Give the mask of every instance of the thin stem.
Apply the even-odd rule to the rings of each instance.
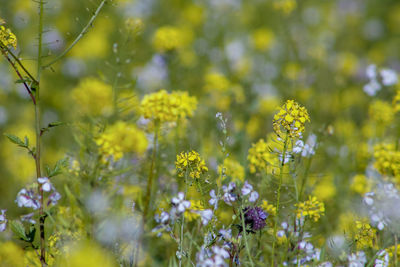
[[[183,235],[184,229],[184,224],[185,220],[184,211],[181,216],[182,216],[181,222],[180,237],[180,242],[179,246],[180,252],[179,263],[179,267],[183,266],[182,265],[183,249],[183,245],[184,233]],[[188,181],[187,177],[188,175],[188,171],[186,171],[185,178],[185,188],[184,201],[186,201],[186,197],[188,189]]]
[[[22,82],[25,88],[30,96],[32,100],[34,105],[36,105],[36,101],[34,96],[33,95],[31,90],[28,85],[27,85],[25,81],[23,81],[23,78],[15,64],[7,55],[5,51],[4,53],[4,50],[1,50],[4,56],[8,61],[13,68],[17,75],[20,79],[20,80],[24,82]]]
[[[0,41],[1,45],[1,47],[7,51],[7,53],[11,55],[12,57],[24,71],[29,77],[33,82],[37,84],[38,82],[36,80],[25,67],[16,55],[6,46]]]
[[[37,86],[35,96],[36,100],[35,109],[36,147],[36,155],[35,159],[36,171],[37,178],[41,177],[41,139],[40,116],[40,82],[42,66],[42,49],[43,27],[43,20],[44,4],[43,0],[39,0],[39,14],[38,37],[38,47],[37,70]],[[46,260],[45,237],[45,225],[44,202],[43,191],[41,186],[38,182],[38,189],[41,196],[41,203],[39,211],[39,218],[40,240],[40,260],[42,267],[47,266]]]
[[[395,243],[394,254],[394,267],[395,267],[399,266],[396,264],[398,263],[397,259],[398,247],[397,248],[398,244],[398,240],[397,235],[396,233],[394,236]]]
[[[71,44],[70,46],[65,49],[62,53],[57,56],[57,57],[47,64],[43,66],[44,69],[49,67],[55,63],[67,54],[79,41],[89,30],[90,26],[91,28],[94,21],[97,17],[107,1],[108,0],[102,0],[98,7],[91,18],[90,19],[86,26],[84,27],[80,33],[76,38]]]
[[[250,265],[253,266],[254,266],[254,264],[252,260],[250,249],[248,243],[246,229],[244,216],[243,211],[244,209],[242,204],[241,207],[241,220],[243,232],[243,236],[245,241],[246,252],[250,261]]]
[[[145,221],[148,214],[150,204],[152,187],[154,175],[155,159],[156,161],[157,146],[158,136],[159,126],[157,122],[156,121],[155,130],[155,131],[153,139],[153,150],[151,164],[148,176],[148,180],[145,198],[145,202],[143,216],[143,220]]]
[[[303,193],[307,182],[309,170],[310,170],[312,159],[312,157],[310,157],[307,162],[306,168],[304,173],[301,186],[299,196],[300,201],[302,198]]]
[[[285,138],[283,151],[282,158],[282,162],[280,166],[279,182],[277,194],[276,209],[276,213],[274,227],[274,232],[272,249],[271,258],[271,266],[274,266],[275,250],[276,240],[277,228],[279,211],[280,201],[281,189],[283,181],[283,170],[286,158],[287,146],[288,146],[289,134],[287,133]]]

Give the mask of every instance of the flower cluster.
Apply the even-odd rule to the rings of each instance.
[[[292,138],[300,138],[305,129],[305,124],[307,121],[310,122],[310,118],[307,111],[305,107],[300,106],[298,103],[293,100],[287,100],[285,104],[281,107],[278,113],[274,115],[273,122],[273,126],[275,133],[279,136],[283,136],[281,135],[288,134]]]
[[[170,26],[164,26],[157,29],[153,37],[153,45],[158,52],[167,52],[173,50],[178,49],[184,46],[186,42],[185,40],[185,36],[184,32],[180,29],[176,27]]]
[[[276,215],[276,206],[275,206],[271,204],[269,204],[269,202],[265,200],[263,200],[261,206],[262,209],[266,211],[269,215],[274,216]]]
[[[218,72],[211,72],[207,74],[206,74],[204,80],[205,78],[205,83],[204,87],[205,91],[209,92],[216,91],[227,91],[231,85],[229,80],[222,74]]]
[[[268,214],[260,207],[247,207],[243,209],[243,212],[246,226],[250,226],[250,230],[255,231],[263,229],[266,225],[265,219],[266,221]]]
[[[135,152],[139,154],[143,154],[146,150],[148,144],[147,139],[143,131],[139,129],[133,124],[128,123],[123,121],[118,121],[105,130],[96,140],[96,143],[99,147],[99,153],[101,154],[102,160],[105,163],[112,161],[118,161],[123,157],[124,153]]]
[[[200,175],[205,173],[209,170],[205,163],[204,159],[201,158],[198,152],[194,151],[190,151],[192,152],[182,152],[178,155],[177,156],[175,164],[178,172],[178,176],[180,177],[184,177],[186,173],[187,171],[190,178],[200,178]]]
[[[395,115],[394,110],[389,102],[381,101],[382,100],[377,100],[373,102],[369,108],[369,114],[370,116],[375,122],[384,126],[389,125],[393,120]]]
[[[255,173],[257,171],[266,171],[268,166],[269,166],[275,163],[275,158],[271,151],[270,147],[267,145],[269,144],[264,141],[264,139],[260,139],[257,143],[253,144],[251,148],[249,149],[247,158],[249,162],[249,166],[250,170],[251,173]]]
[[[13,47],[15,50],[17,47],[17,40],[16,36],[12,33],[10,29],[3,27],[5,26],[0,26],[0,41],[2,46],[9,47]]]
[[[381,175],[388,176],[393,176],[398,177],[400,174],[400,152],[396,150],[394,144],[382,144],[384,143],[375,145],[373,154],[375,161],[374,166],[378,171]]]
[[[370,224],[364,221],[356,221],[356,232],[354,238],[356,245],[357,249],[371,248],[373,247],[376,240],[376,229],[372,228]]]
[[[379,77],[376,65],[372,64],[367,67],[366,71],[366,75],[369,80],[369,81],[363,88],[364,92],[370,96],[374,96],[382,89],[382,85],[385,86],[391,86],[397,84],[398,80],[397,74],[394,70],[386,68],[381,69],[379,73],[381,77]],[[381,84],[380,82],[379,80],[381,80]]]
[[[98,116],[102,115],[106,116],[111,114],[112,110],[112,87],[100,80],[95,78],[89,77],[81,80],[78,86],[72,90],[72,97],[74,100],[78,109],[83,115],[94,116]]]
[[[244,167],[238,162],[235,160],[228,158],[226,158],[223,163],[222,166],[219,166],[219,172],[221,176],[223,174],[231,178],[233,182],[242,182],[244,181],[245,173]]]
[[[162,90],[151,94],[145,95],[141,103],[141,111],[145,119],[151,119],[162,123],[167,122],[175,122],[182,118],[189,117],[193,116],[193,113],[197,105],[197,101],[195,97],[189,96],[187,92],[174,92],[169,94],[166,90]]]
[[[309,195],[309,199],[301,203],[295,204],[297,208],[297,218],[304,218],[308,217],[316,222],[320,219],[321,215],[323,215],[325,211],[325,207],[323,203],[317,200],[317,198]]]

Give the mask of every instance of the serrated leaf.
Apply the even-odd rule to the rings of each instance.
[[[29,242],[29,238],[26,236],[25,229],[23,225],[20,221],[12,221],[11,220],[10,225],[12,232],[20,239]]]
[[[48,177],[52,177],[61,174],[64,168],[68,167],[69,164],[68,159],[69,158],[64,158],[56,162],[54,169],[48,171]]]
[[[6,133],[4,134],[12,143],[17,144],[17,145],[25,148],[26,146],[24,142],[18,137],[14,135],[10,134],[6,134]]]

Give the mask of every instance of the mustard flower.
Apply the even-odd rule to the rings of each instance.
[[[185,38],[184,34],[181,29],[171,26],[164,26],[157,29],[153,37],[153,45],[158,52],[165,52],[173,50],[178,49],[184,46],[185,42]]]
[[[139,154],[143,154],[146,151],[148,142],[146,137],[143,131],[137,128],[134,124],[130,124],[126,122],[120,121],[110,127],[95,140],[99,148],[99,152],[102,158],[102,162],[105,163],[109,162],[110,160],[117,161],[123,157],[124,153],[134,152]]]
[[[281,107],[278,113],[274,115],[273,122],[273,128],[275,132],[278,136],[282,136],[284,134],[288,134],[292,138],[300,138],[305,129],[305,124],[307,121],[310,122],[310,118],[307,111],[305,107],[300,106],[298,103],[293,100],[287,100],[285,104]]]
[[[294,205],[297,207],[297,218],[302,218],[308,217],[316,222],[320,219],[321,215],[323,215],[325,211],[325,207],[323,203],[317,200],[317,198],[310,195],[308,200]]]
[[[232,159],[228,158],[226,158],[221,166],[218,167],[220,175],[222,174],[222,170],[224,167],[224,171],[225,175],[232,178],[232,181],[237,182],[241,181],[242,182],[244,181],[245,173],[244,167],[238,162]]]
[[[395,113],[395,110],[393,109],[391,104],[387,102],[379,100],[377,100],[373,102],[369,108],[369,114],[372,119],[376,122],[382,125],[388,125],[393,121]]]
[[[276,215],[276,206],[272,204],[269,204],[268,201],[264,200],[263,199],[261,206],[262,209],[266,211],[269,215],[274,216]]]
[[[140,109],[145,119],[149,119],[163,123],[166,122],[176,122],[180,119],[193,116],[194,111],[197,105],[197,101],[195,97],[189,96],[187,92],[182,92],[178,91],[170,94],[165,90],[161,90],[151,94],[145,95],[141,103]]]
[[[378,171],[381,175],[388,176],[393,176],[397,177],[400,176],[400,151],[397,151],[394,144],[378,144],[374,146],[374,151],[373,155],[375,160],[374,166]]]
[[[247,158],[249,162],[249,166],[250,170],[251,173],[255,173],[257,171],[266,171],[268,166],[271,165],[276,164],[275,159],[276,161],[276,157],[271,153],[269,145],[263,140],[265,139],[260,139],[257,143],[253,144],[251,148],[249,149]]]
[[[205,91],[209,92],[216,91],[222,91],[220,92],[226,91],[231,87],[231,83],[230,82],[223,74],[216,72],[211,72],[205,75],[205,83],[204,87]]]
[[[351,184],[350,187],[352,191],[361,195],[362,196],[371,190],[372,186],[372,184],[370,180],[368,180],[366,176],[361,174],[354,176]]]
[[[15,35],[15,34],[12,33],[10,29],[3,27],[5,26],[0,26],[0,41],[3,46],[7,47],[11,47],[15,49],[17,48],[17,39]]]
[[[392,102],[393,108],[395,112],[399,112],[400,110],[400,90],[397,90]]]
[[[356,232],[354,238],[354,240],[356,244],[357,249],[371,248],[373,247],[376,240],[376,229],[372,228],[370,224],[365,221],[356,221]]]
[[[397,245],[397,250],[395,245],[394,245],[392,246],[391,246],[387,248],[386,247],[386,252],[387,252],[389,256],[389,260],[390,262],[394,262],[394,256],[396,252],[394,251],[397,251],[397,260],[399,260],[400,258],[400,245]]]
[[[193,151],[189,152],[182,152],[178,155],[175,163],[179,178],[180,177],[184,177],[185,173],[188,172],[190,178],[200,178],[200,175],[205,173],[209,170],[208,169],[205,163],[205,162],[196,151]]]
[[[77,87],[72,90],[72,97],[76,103],[79,111],[84,115],[94,116],[105,115],[110,115],[112,111],[112,87],[102,81],[95,78],[86,78],[81,81]]]

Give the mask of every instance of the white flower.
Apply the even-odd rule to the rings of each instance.
[[[364,267],[367,262],[367,260],[364,252],[363,251],[359,251],[359,252],[354,253],[348,256],[348,262],[349,260],[348,267]]]
[[[370,64],[366,69],[366,76],[371,80],[375,80],[377,77],[377,69],[375,64]]]
[[[383,251],[380,251],[374,263],[374,267],[388,267],[389,265],[389,255],[385,250],[381,250]]]
[[[202,220],[202,224],[205,225],[207,225],[210,220],[212,219],[213,213],[211,209],[205,209],[207,210],[202,210],[198,212],[200,215]]]
[[[242,189],[241,190],[242,194],[245,195],[246,195],[252,192],[253,188],[252,184],[251,186],[247,181],[245,181]]]
[[[31,224],[35,224],[37,222],[31,218],[35,215],[34,214],[33,212],[22,216],[21,217],[21,221],[25,221],[31,223]]]
[[[61,199],[61,195],[56,191],[54,189],[54,192],[49,196],[47,205],[53,204],[51,205],[56,205],[58,201],[59,200]]]
[[[51,191],[52,187],[52,186],[51,182],[50,182],[48,177],[39,177],[38,179],[38,183],[42,184],[42,187],[41,187],[43,191],[47,192]]]
[[[246,180],[241,190],[242,194],[245,196],[249,194],[250,194],[249,200],[250,202],[254,202],[258,199],[259,195],[258,192],[254,191],[253,192],[253,187],[254,186],[250,185]]]
[[[220,229],[219,232],[220,235],[221,233],[222,238],[226,240],[230,240],[232,237],[232,230],[230,229]]]
[[[213,246],[212,248],[212,252],[213,251],[215,255],[219,256],[225,259],[230,257],[229,253],[223,248],[221,248],[217,246]]]
[[[369,206],[373,205],[374,201],[373,196],[375,195],[374,192],[369,192],[365,194],[363,199],[364,203],[368,205]]]
[[[34,190],[26,190],[25,188],[21,190],[18,192],[16,202],[17,203],[19,207],[25,207],[32,208],[35,210],[40,208],[40,201],[39,203],[40,196],[35,195],[33,191]]]
[[[308,157],[315,154],[315,148],[317,144],[317,137],[315,134],[311,134],[307,139],[306,143],[303,148],[302,153],[302,157]]]
[[[213,206],[214,206],[214,210],[218,208],[218,198],[216,194],[214,189],[212,190],[211,190],[209,194],[211,197],[210,201],[209,199],[209,204]]]
[[[171,201],[172,201],[172,205],[173,203],[177,208],[178,212],[182,213],[187,209],[189,208],[191,204],[190,201],[185,200],[185,197],[183,192],[179,192],[177,197],[173,197]]]
[[[301,153],[304,147],[304,142],[301,140],[297,140],[294,147],[293,146],[292,152],[296,154],[300,153],[300,151]]]
[[[380,72],[380,73],[382,77],[382,83],[386,86],[391,86],[397,84],[398,80],[398,79],[397,75],[395,71],[391,69],[382,69]]]
[[[232,182],[228,184],[228,186],[223,185],[222,188],[222,189],[224,193],[223,197],[224,201],[226,204],[231,206],[232,204],[232,202],[236,201],[236,195],[232,192],[235,190],[236,186],[237,185],[233,182]]]
[[[0,232],[6,231],[5,230],[7,225],[7,221],[8,221],[6,218],[5,212],[7,211],[5,210],[1,210],[0,219]]]
[[[369,95],[370,96],[375,96],[378,91],[381,90],[381,85],[376,81],[378,80],[372,79],[368,84],[364,85],[363,89],[365,93]]]

